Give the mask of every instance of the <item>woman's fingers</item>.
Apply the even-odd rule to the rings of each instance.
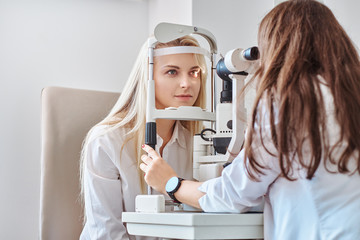
[[[149,146],[147,145],[142,145],[142,149],[149,154],[147,155],[145,155],[145,154],[141,156],[141,160],[144,162],[140,164],[140,169],[146,173],[148,172],[148,171],[151,167],[153,160],[153,159],[157,158],[155,159],[159,158],[159,156],[155,150]]]
[[[140,168],[145,174],[148,170],[148,166],[146,164],[142,163],[140,164]]]
[[[141,156],[142,163],[140,164],[140,168],[145,174],[144,178],[147,184],[152,187],[156,190],[165,194],[166,193],[165,188],[166,182],[172,177],[177,175],[175,171],[167,163],[167,162],[162,159],[154,149],[147,145],[142,145],[142,148],[148,155],[145,154]]]
[[[151,167],[152,158],[149,156],[144,154],[144,155],[141,156],[141,160],[144,162],[139,165],[141,166],[139,166],[142,171],[146,174]]]
[[[142,161],[147,165],[151,164],[152,158],[150,156],[146,155],[142,155],[141,158]]]
[[[147,155],[145,155],[145,154],[141,156],[141,160],[144,162],[140,165],[140,167],[144,172],[147,172],[151,165],[153,161],[153,159],[158,159],[159,157],[159,156],[155,150],[149,146],[147,145],[142,145],[142,149],[149,154]],[[143,168],[141,168],[141,165],[143,165]]]
[[[145,144],[143,144],[142,147],[143,150],[148,153],[150,157],[154,159],[154,158],[159,157],[159,156],[155,150],[149,146]]]

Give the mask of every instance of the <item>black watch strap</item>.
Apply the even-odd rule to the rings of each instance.
[[[181,182],[185,179],[181,178],[178,178],[179,180],[178,184],[174,190],[170,192],[167,192],[169,196],[175,203],[179,203],[180,204],[181,202],[177,200],[174,194],[177,192],[181,185]]]

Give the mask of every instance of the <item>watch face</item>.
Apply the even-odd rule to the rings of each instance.
[[[175,189],[178,185],[179,179],[177,177],[173,177],[169,179],[165,187],[165,189],[167,192],[171,192],[175,190]]]

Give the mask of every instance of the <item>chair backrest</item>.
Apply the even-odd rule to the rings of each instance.
[[[82,143],[89,129],[106,116],[117,100],[120,94],[118,93],[76,89],[57,87],[48,87],[43,89],[41,99],[42,103],[41,130],[41,179],[40,202],[40,240],[65,240],[78,239],[82,230],[82,210],[79,195],[80,191],[79,174],[79,162]]]

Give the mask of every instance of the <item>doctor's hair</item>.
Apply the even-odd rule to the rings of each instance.
[[[87,145],[96,138],[110,131],[121,128],[128,129],[125,140],[121,148],[121,152],[129,140],[133,140],[135,152],[135,157],[134,161],[137,161],[137,167],[142,191],[145,192],[145,183],[142,172],[139,166],[141,162],[140,156],[145,153],[140,147],[143,143],[145,138],[146,108],[147,97],[148,65],[148,41],[146,41],[141,48],[137,58],[121,94],[116,103],[108,115],[91,129],[84,140],[81,154],[80,169],[81,193],[82,202],[84,195],[84,183],[83,170],[85,167],[85,163],[84,159],[86,158],[88,149]],[[202,108],[206,108],[206,86],[207,72],[206,63],[203,55],[197,54],[193,54],[201,70],[200,75],[201,82],[199,94],[194,106],[198,106]],[[189,36],[185,36],[167,43],[157,43],[154,49],[176,46],[200,46],[195,38]],[[181,124],[193,135],[202,130],[202,122],[198,121],[181,121]],[[91,134],[95,127],[101,125],[107,126],[98,135]],[[156,57],[154,57],[154,64],[156,64]]]
[[[257,159],[256,149],[252,147],[254,135],[259,135],[263,146],[270,154],[278,159],[282,176],[290,180],[294,180],[293,174],[295,164],[307,170],[307,179],[312,179],[320,164],[324,164],[326,170],[330,172],[348,174],[360,173],[360,67],[360,62],[358,53],[352,42],[329,8],[315,0],[290,0],[279,4],[266,15],[261,22],[258,33],[258,41],[260,53],[260,65],[252,81],[257,81],[257,89],[245,146],[245,157],[247,173],[252,179],[257,180],[259,175],[264,173],[266,159]],[[319,89],[324,86],[328,87],[332,94],[335,114],[335,120],[339,125],[339,139],[331,139],[327,132],[331,126],[326,124],[329,120],[325,111],[324,97]],[[264,101],[270,124],[271,140],[277,152],[272,152],[265,147],[263,134],[266,123],[260,123],[265,112],[259,107]],[[348,163],[353,156],[358,160],[355,169]],[[328,159],[321,163],[321,158]],[[310,158],[306,157],[308,151]]]

